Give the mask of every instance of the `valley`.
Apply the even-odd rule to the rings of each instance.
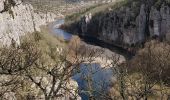
[[[170,100],[170,73],[170,51],[169,36],[170,0],[84,0],[2,0],[0,3],[0,72],[0,100],[83,100]]]

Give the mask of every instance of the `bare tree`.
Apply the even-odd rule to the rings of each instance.
[[[169,94],[168,91],[169,81],[168,83],[169,77],[169,73],[168,75],[169,67],[169,58],[170,58],[169,54],[170,52],[169,45],[165,43],[161,43],[157,41],[152,41],[150,42],[145,44],[145,48],[142,48],[144,49],[138,51],[137,55],[132,59],[130,61],[126,61],[126,63],[122,64],[118,67],[118,81],[117,85],[114,86],[114,92],[118,92],[119,93],[112,98],[114,98],[126,100],[128,99],[140,100],[145,100],[153,98],[159,98],[161,100],[167,99]]]

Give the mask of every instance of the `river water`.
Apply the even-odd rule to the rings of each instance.
[[[72,34],[69,33],[59,28],[63,23],[64,25],[64,21],[65,20],[62,19],[58,20],[54,22],[49,25],[49,28],[52,33],[59,38],[63,39],[67,41],[68,41],[72,38]]]
[[[89,63],[91,64],[85,63],[81,63],[79,71],[71,78],[74,79],[78,84],[80,92],[79,95],[81,96],[82,100],[88,100],[88,98],[90,95],[90,89],[94,90],[93,91],[92,94],[99,97],[99,99],[101,94],[98,93],[103,93],[103,91],[108,91],[108,87],[109,89],[112,84],[113,84],[113,80],[116,80],[116,75],[113,69],[113,67],[109,66],[105,68],[98,63]],[[68,41],[72,38],[72,34],[69,33],[61,29],[59,29],[60,25],[64,24],[64,20],[62,19],[54,22],[49,26],[50,30],[56,37],[61,38],[67,41]],[[108,55],[111,55],[109,52]]]

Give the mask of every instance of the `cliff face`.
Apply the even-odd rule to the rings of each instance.
[[[170,39],[169,37],[170,33],[170,8],[166,2],[161,2],[158,7],[154,6],[156,5],[155,0],[152,4],[139,2],[134,0],[135,1],[128,4],[130,5],[122,5],[121,7],[105,12],[99,13],[93,16],[90,15],[92,14],[89,14],[82,18],[79,22],[75,23],[69,28],[71,32],[78,33],[80,34],[78,35],[86,35],[95,37],[106,42],[107,42],[119,45],[133,45],[142,43],[146,41],[146,39],[153,37],[158,37],[161,39]]]
[[[4,45],[8,45],[10,44],[12,39],[16,41],[16,43],[20,44],[20,36],[22,36],[28,33],[31,33],[35,31],[40,31],[40,26],[43,25],[47,24],[47,22],[55,21],[54,20],[56,16],[54,14],[50,13],[45,14],[41,13],[35,13],[33,8],[32,5],[28,4],[21,4],[23,3],[19,0],[1,0],[0,3],[0,42]],[[13,4],[10,3],[13,2]]]

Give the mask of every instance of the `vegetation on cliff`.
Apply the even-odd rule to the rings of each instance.
[[[157,37],[161,40],[168,40],[169,34],[169,21],[168,23],[169,17],[169,0],[123,0],[116,3],[110,4],[112,5],[108,7],[98,11],[94,10],[100,7],[103,7],[103,5],[100,5],[85,12],[78,14],[77,13],[74,17],[74,13],[72,16],[74,19],[70,17],[68,17],[66,22],[64,26],[61,28],[65,28],[68,31],[74,34],[77,34],[83,37],[83,36],[87,36],[96,37],[96,38],[112,44],[118,45],[122,47],[127,46],[132,46],[142,44],[147,40],[152,38]],[[95,11],[98,13],[93,13],[93,11]],[[72,19],[70,20],[70,22],[68,18]]]
[[[170,47],[169,43],[165,41],[160,42],[160,39],[154,40],[150,40],[147,38],[147,42],[143,44],[143,48],[140,48],[132,59],[127,59],[127,61],[121,60],[122,56],[114,53],[105,52],[109,54],[104,54],[104,48],[94,48],[95,46],[91,45],[89,46],[83,42],[81,40],[78,36],[73,36],[72,40],[68,42],[61,41],[54,36],[50,34],[44,26],[42,32],[34,32],[21,37],[21,41],[20,45],[17,45],[13,38],[10,47],[2,46],[0,49],[0,98],[3,100],[35,100],[39,99],[48,100],[59,100],[63,99],[68,100],[80,100],[80,95],[85,94],[88,100],[156,100],[154,99],[163,100],[169,100],[170,98]],[[137,22],[141,23],[145,22],[144,25],[138,25],[144,29],[144,34],[147,34],[148,30],[144,28],[153,23],[145,23],[146,19],[151,22],[153,21],[148,20],[150,12],[153,6],[155,12],[161,13],[158,11],[167,11],[163,8],[169,8],[169,0],[161,1],[163,0],[125,0],[114,4],[95,5],[79,13],[66,17],[68,21],[73,19],[77,20],[76,23],[72,23],[71,26],[67,26],[70,32],[84,33],[80,35],[83,37],[89,32],[91,36],[100,37],[99,39],[110,43],[119,43],[122,47],[126,46],[121,41],[123,32],[129,32],[130,36],[133,32],[133,28],[137,26],[135,17],[139,17],[143,20],[137,21]],[[93,75],[100,70],[94,68],[99,64],[102,68],[106,73],[108,70],[114,73],[113,76],[107,77],[111,81],[110,84],[104,83],[107,81],[102,79],[95,83]],[[77,87],[82,84],[78,84],[71,78],[78,73],[86,84],[83,88]],[[86,73],[81,73],[81,64],[84,64],[83,68],[85,67],[91,70],[84,70],[87,71],[87,75],[83,75]],[[115,32],[115,31],[119,32],[117,40],[118,42],[113,41],[115,35],[107,35]],[[80,17],[86,15],[89,19],[89,13],[92,13],[92,19],[86,20]],[[128,46],[135,46],[133,43]],[[115,26],[117,30],[112,30]],[[97,84],[99,89],[94,86]],[[107,34],[103,35],[102,36],[102,32]],[[95,77],[101,77],[100,75]],[[164,13],[162,15],[166,14],[168,13]]]

